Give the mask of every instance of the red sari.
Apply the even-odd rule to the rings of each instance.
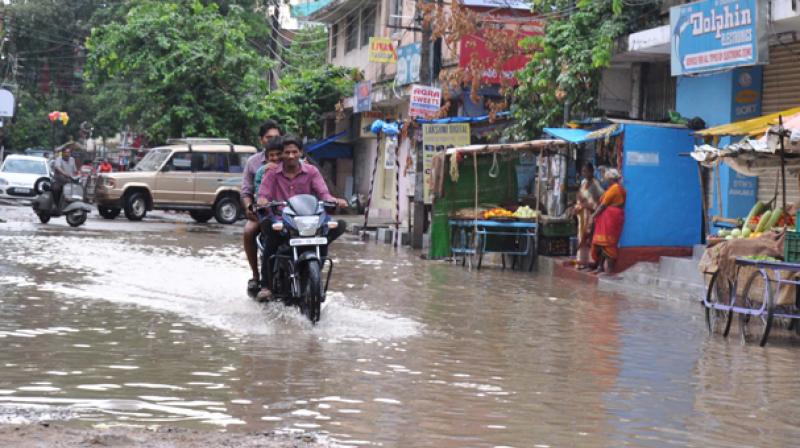
[[[595,219],[594,235],[592,241],[592,257],[595,262],[600,262],[602,256],[614,260],[618,259],[619,253],[618,246],[624,223],[624,207],[626,196],[626,190],[617,182],[612,185],[603,195],[600,200],[600,204],[606,207]]]

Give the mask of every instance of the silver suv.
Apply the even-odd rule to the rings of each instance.
[[[242,215],[239,196],[243,171],[248,158],[257,152],[254,146],[235,145],[226,139],[185,138],[169,140],[167,145],[149,150],[146,156],[131,171],[101,174],[98,179],[95,199],[101,216],[107,219],[114,219],[123,211],[128,220],[137,221],[143,219],[148,211],[154,209],[188,211],[194,220],[203,223],[214,217],[219,223],[232,224]]]

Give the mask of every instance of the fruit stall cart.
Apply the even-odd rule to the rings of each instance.
[[[703,205],[707,223],[716,225],[721,230],[707,238],[708,246],[699,267],[707,277],[708,287],[703,302],[708,331],[729,335],[734,315],[738,316],[738,329],[744,341],[754,340],[764,347],[776,320],[785,321],[790,328],[800,331],[800,303],[796,289],[800,282],[800,236],[795,230],[795,205],[786,202],[786,173],[800,168],[800,137],[796,131],[800,129],[800,111],[789,117],[789,122],[798,126],[795,132],[785,126],[783,114],[775,114],[702,131],[696,134],[711,141],[695,148],[692,157],[715,174],[716,197],[720,197],[718,172],[722,163],[747,175],[754,166],[773,168],[778,172],[774,196],[771,201],[756,202],[746,217],[734,219],[709,216],[709,207]],[[725,136],[745,136],[743,140],[716,150],[720,138]],[[778,184],[781,194],[778,202]]]
[[[564,150],[565,146],[562,141],[548,140],[537,140],[510,144],[476,145],[447,149],[433,165],[439,167],[432,177],[435,183],[430,258],[450,256],[461,262],[479,267],[485,253],[499,253],[504,266],[509,256],[513,267],[532,269],[535,262],[539,225],[538,200],[531,204],[520,205],[516,170],[517,162],[521,154]]]

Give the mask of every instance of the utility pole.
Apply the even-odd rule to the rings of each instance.
[[[424,151],[422,145],[415,142],[416,162],[415,190],[413,214],[413,222],[411,240],[411,246],[415,249],[422,249],[423,245],[423,237],[427,219],[427,208],[425,204],[424,191],[424,183],[425,179],[424,166]],[[420,75],[419,78],[422,83],[433,86],[433,69],[434,63],[433,59],[434,53],[431,42],[432,40],[432,23],[425,25],[423,21],[422,28],[421,53]],[[428,3],[428,0],[420,0],[420,1]]]
[[[278,29],[280,26],[279,17],[280,19],[280,0],[272,0],[273,9],[271,17],[271,33],[269,43],[270,54],[269,57],[274,59],[280,65],[280,60],[278,56],[279,52],[277,43],[278,35]],[[277,84],[279,65],[270,69],[269,76],[269,85],[270,91],[277,90]]]

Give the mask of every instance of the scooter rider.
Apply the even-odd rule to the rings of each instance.
[[[62,151],[62,157],[54,161],[53,168],[53,182],[52,186],[53,200],[53,204],[58,204],[62,194],[64,185],[70,183],[78,174],[78,170],[75,161],[71,156],[71,150],[65,147]]]
[[[283,133],[277,122],[273,120],[268,120],[260,127],[259,134],[260,142],[265,150],[254,155],[247,161],[243,174],[243,179],[240,197],[246,216],[243,240],[244,249],[252,272],[252,276],[247,285],[248,294],[255,295],[259,290],[259,283],[260,274],[258,268],[258,254],[255,239],[260,230],[257,216],[254,211],[255,195],[259,186],[254,184],[254,179],[257,172],[266,162],[267,158],[266,149],[267,143],[276,137],[280,137]]]
[[[258,203],[264,205],[272,201],[285,201],[296,195],[305,194],[312,194],[321,200],[335,202],[341,207],[347,207],[347,202],[343,199],[338,199],[331,195],[323,178],[318,169],[309,163],[301,163],[302,150],[303,146],[300,140],[292,136],[285,136],[283,142],[282,163],[275,168],[267,171],[258,190]],[[265,218],[262,230],[267,236],[263,257],[261,289],[256,298],[259,302],[271,299],[272,293],[269,289],[269,277],[270,271],[266,262],[272,254],[276,252],[281,242],[281,235],[272,229],[270,216]],[[330,231],[328,235],[328,242],[332,241],[339,237],[345,230],[345,222],[340,222],[338,227]]]

